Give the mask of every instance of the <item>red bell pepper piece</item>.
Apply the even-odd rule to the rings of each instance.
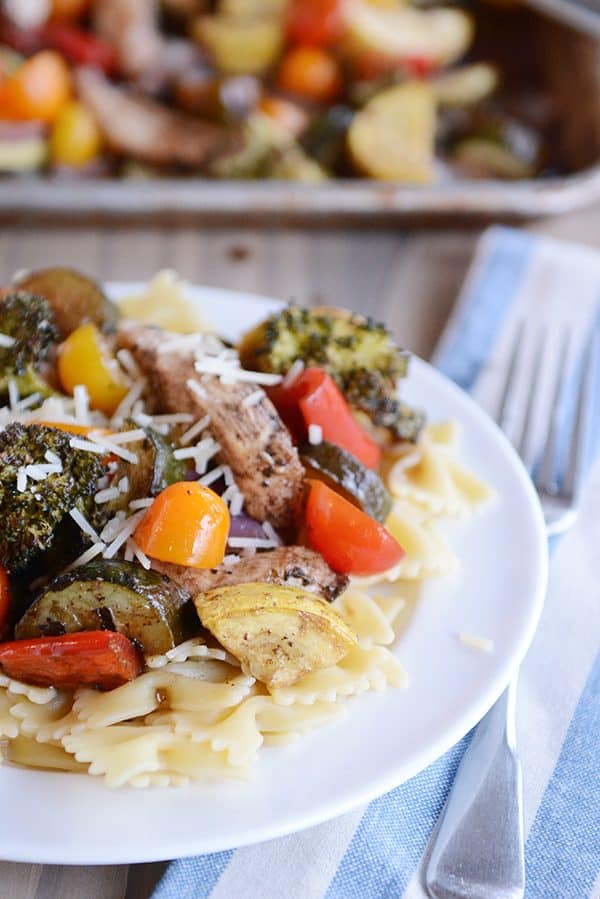
[[[2,639],[6,631],[10,614],[11,604],[10,588],[8,575],[3,566],[0,566],[0,639]]]
[[[338,445],[353,455],[369,468],[376,468],[381,460],[381,449],[356,421],[343,395],[329,374],[321,368],[312,367],[303,370],[288,387],[281,385],[270,390],[269,395],[285,423],[299,442],[306,440],[309,425],[317,425],[321,428],[323,440]]]
[[[109,75],[116,72],[118,65],[117,55],[113,47],[106,42],[87,31],[76,26],[54,22],[50,22],[41,30],[40,39],[42,46],[57,50],[70,62],[75,65],[83,65],[96,66]]]
[[[385,527],[364,513],[321,481],[311,480],[305,511],[306,533],[311,546],[320,553],[334,570],[343,574],[364,576],[381,573],[397,565],[405,555],[405,551]]]
[[[0,645],[0,668],[10,677],[35,685],[72,689],[85,685],[94,686],[107,690],[117,687],[135,678],[141,673],[142,665],[139,653],[129,639],[122,634],[110,631],[90,631],[64,635],[12,641]]]

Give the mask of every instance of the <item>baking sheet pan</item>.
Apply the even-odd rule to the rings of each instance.
[[[257,223],[261,221],[365,224],[392,221],[404,222],[449,219],[516,219],[561,214],[600,200],[600,44],[592,38],[532,11],[520,8],[496,8],[479,4],[473,8],[477,21],[477,39],[473,57],[497,61],[505,79],[517,92],[542,91],[553,111],[554,127],[551,138],[554,157],[560,161],[556,175],[525,181],[505,182],[450,179],[421,188],[359,179],[335,180],[317,185],[304,185],[287,182],[214,181],[191,177],[137,180],[128,179],[64,180],[25,176],[0,180],[0,216],[4,221],[26,218],[166,220],[189,219]]]

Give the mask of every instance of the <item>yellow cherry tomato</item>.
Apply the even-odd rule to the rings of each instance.
[[[63,390],[72,395],[76,385],[84,385],[89,393],[91,407],[111,416],[129,390],[117,362],[111,355],[98,329],[92,324],[84,324],[71,333],[61,346],[58,357],[58,371]]]
[[[67,64],[59,53],[51,50],[45,50],[35,54],[15,70],[10,76],[0,83],[0,118],[16,120],[37,120],[47,123],[54,122],[70,97],[72,88],[71,76]]]
[[[99,155],[102,145],[102,135],[94,117],[84,104],[73,101],[64,106],[53,126],[50,138],[50,153],[53,163],[76,167],[85,165]]]
[[[178,482],[169,486],[158,495],[135,531],[134,538],[139,548],[149,556],[159,560],[196,568],[214,568],[223,561],[229,531],[230,519],[227,505],[215,492],[197,482]]]

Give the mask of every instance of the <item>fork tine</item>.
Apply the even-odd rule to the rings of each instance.
[[[534,362],[532,368],[530,388],[523,420],[520,439],[514,444],[522,460],[528,469],[531,470],[534,461],[529,456],[528,450],[529,436],[531,432],[534,406],[537,398],[545,346],[546,328],[542,326],[537,337]]]
[[[580,487],[583,470],[584,459],[587,446],[587,439],[592,401],[592,381],[597,345],[597,335],[593,332],[586,348],[582,362],[579,383],[579,394],[569,452],[568,467],[563,480],[563,494],[575,498]]]
[[[524,321],[521,321],[516,328],[516,334],[510,356],[506,379],[502,392],[496,416],[496,422],[503,431],[505,430],[508,422],[508,402],[517,380],[516,378],[517,362],[519,358],[523,341],[524,329]]]
[[[535,478],[536,486],[550,494],[558,494],[558,478],[556,470],[556,463],[559,423],[559,413],[560,402],[564,386],[567,365],[570,336],[568,332],[563,335],[560,350],[560,358],[562,362],[557,369],[551,409],[550,428],[543,455],[540,461],[539,469]]]

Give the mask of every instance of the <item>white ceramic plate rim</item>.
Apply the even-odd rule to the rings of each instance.
[[[468,396],[428,364],[414,358],[409,382],[420,384],[425,392],[443,397],[451,416],[463,421],[467,431],[478,432],[509,466],[515,495],[519,500],[522,514],[516,525],[520,541],[526,540],[530,567],[528,595],[523,598],[526,608],[518,631],[512,635],[510,649],[501,657],[468,706],[433,739],[390,764],[364,782],[351,784],[329,796],[324,793],[309,807],[294,810],[278,809],[278,814],[259,813],[253,825],[238,824],[234,813],[226,829],[198,830],[189,824],[183,829],[175,811],[169,812],[171,795],[186,791],[107,791],[95,778],[79,775],[63,775],[5,767],[0,770],[0,782],[4,793],[13,793],[24,801],[23,791],[40,789],[45,796],[55,794],[63,809],[70,801],[69,784],[94,782],[89,792],[107,806],[120,806],[119,796],[130,796],[135,821],[139,824],[139,809],[160,810],[161,815],[173,818],[173,828],[154,841],[143,824],[138,840],[126,841],[116,838],[107,825],[103,840],[87,832],[84,816],[79,813],[78,827],[68,824],[66,833],[55,827],[45,832],[42,825],[33,828],[34,815],[42,820],[49,810],[35,800],[30,806],[31,816],[23,814],[0,835],[0,857],[8,860],[39,863],[84,864],[113,864],[143,862],[223,850],[268,840],[307,828],[342,814],[385,793],[418,773],[449,749],[476,724],[504,690],[522,660],[533,637],[542,608],[547,578],[547,548],[543,519],[535,491],[517,455],[502,434]],[[190,288],[191,299],[198,299],[204,309],[214,304],[236,310],[236,326],[229,337],[280,305],[277,300],[216,288]],[[220,785],[189,787],[189,802],[194,808],[199,798],[218,801]],[[141,286],[134,284],[112,284],[107,289],[116,298]],[[230,798],[235,784],[221,787]],[[291,773],[295,763],[292,757],[289,765]]]

